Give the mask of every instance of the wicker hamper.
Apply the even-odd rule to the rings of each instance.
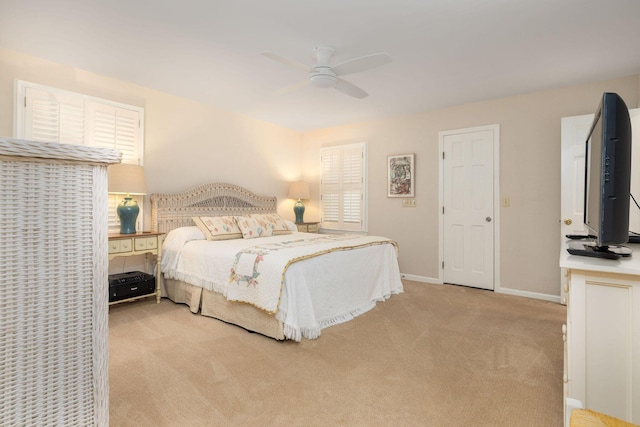
[[[0,138],[0,426],[108,426],[108,297],[106,288],[108,269],[107,208],[107,165],[120,162],[121,154],[114,150]]]

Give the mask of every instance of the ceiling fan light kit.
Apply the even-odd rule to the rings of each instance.
[[[319,88],[334,88],[339,91],[353,97],[360,99],[367,97],[369,94],[357,86],[341,78],[339,76],[365,71],[391,62],[391,57],[386,53],[379,53],[360,57],[332,66],[330,62],[335,52],[333,48],[324,46],[320,46],[313,49],[312,56],[316,59],[316,64],[310,68],[305,65],[270,52],[264,52],[263,55],[268,58],[275,60],[291,67],[308,70],[309,75],[307,80],[313,86]],[[303,87],[304,84],[297,83],[288,88],[278,91],[279,93],[283,93]]]

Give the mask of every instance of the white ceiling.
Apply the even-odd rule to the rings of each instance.
[[[454,105],[583,83],[640,74],[640,0],[627,0],[199,0],[0,0],[0,46],[206,103],[300,131],[316,129],[384,117],[411,114]],[[334,64],[367,54],[387,52],[394,61],[375,69],[344,77],[370,94],[361,101],[334,90],[309,87],[277,96],[275,91],[305,79],[306,73],[261,56],[266,50],[312,66],[311,49],[319,45],[335,47]]]

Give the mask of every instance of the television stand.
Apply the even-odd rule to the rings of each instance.
[[[567,245],[567,250],[570,254],[574,255],[591,257],[609,259],[618,259],[622,257],[627,257],[631,256],[632,250],[625,246],[597,246],[592,243],[588,243],[575,241],[570,241]]]
[[[640,317],[640,258],[637,254],[616,261],[574,256],[566,252],[566,242],[561,251],[559,265],[564,272],[563,279],[567,297],[566,319],[558,346],[564,345],[563,395],[568,416],[575,402],[579,402],[581,407],[592,407],[630,423],[640,425],[640,392],[640,378],[637,374],[640,370],[640,331],[637,327]]]

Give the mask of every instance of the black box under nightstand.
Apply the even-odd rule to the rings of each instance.
[[[150,295],[155,295],[156,291],[156,280],[155,276],[139,271],[109,275],[109,302],[114,302],[137,297]]]

